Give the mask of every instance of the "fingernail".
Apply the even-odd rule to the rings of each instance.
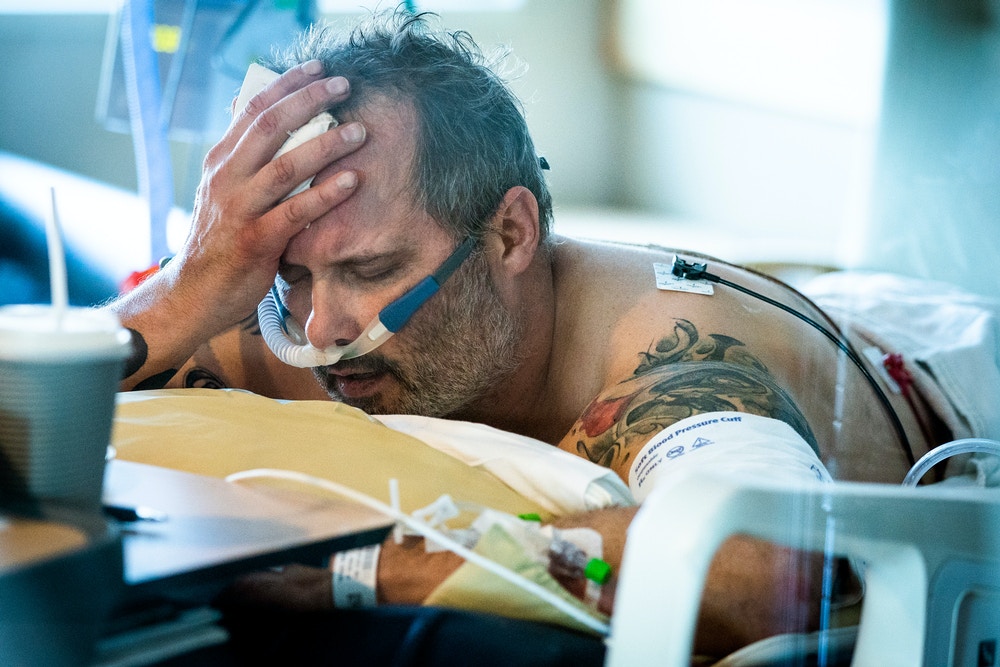
[[[355,172],[347,171],[349,172],[344,172],[338,175],[335,180],[338,186],[343,189],[351,189],[355,187],[357,183],[357,176]]]
[[[349,85],[347,79],[343,77],[333,77],[326,82],[326,89],[330,94],[337,95],[347,92]]]
[[[315,76],[323,73],[324,69],[322,64],[319,60],[313,59],[302,64],[302,71],[309,75]]]
[[[364,126],[356,122],[345,124],[341,129],[341,136],[344,141],[348,143],[360,143],[364,138],[366,133]]]

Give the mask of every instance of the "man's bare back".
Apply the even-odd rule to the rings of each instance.
[[[806,423],[796,428],[809,440],[806,428],[812,432],[821,457],[838,479],[899,482],[911,464],[887,412],[869,381],[824,333],[777,307],[723,285],[714,284],[713,295],[662,290],[656,286],[654,263],[670,269],[675,255],[674,251],[603,244],[570,242],[559,246],[556,263],[557,299],[568,317],[557,324],[556,350],[561,339],[575,341],[567,347],[563,386],[578,388],[574,406],[580,411],[601,401],[600,395],[620,393],[614,387],[629,382],[652,367],[676,365],[677,371],[693,362],[716,359],[765,371],[800,411]],[[837,336],[837,329],[805,297],[779,281],[723,262],[680,253],[683,257],[707,263],[710,272],[799,311]],[[886,387],[879,386],[904,427],[913,455],[918,458],[936,443],[925,442],[909,407]],[[559,444],[569,451],[584,454],[587,438],[575,438],[571,431]],[[718,378],[707,373],[705,391],[718,394]],[[779,416],[795,427],[794,408]],[[602,453],[590,451],[589,456],[597,461]],[[865,364],[872,379],[877,374]]]
[[[628,385],[643,368],[705,360],[713,355],[763,367],[801,410],[825,462],[840,479],[898,482],[910,467],[894,429],[869,384],[852,364],[844,362],[834,343],[814,329],[778,308],[717,284],[712,295],[667,291],[657,287],[653,264],[670,266],[676,253],[669,250],[559,239],[554,246],[552,272],[557,308],[545,396],[535,412],[515,422],[508,413],[476,414],[482,422],[558,445],[571,452],[608,464],[606,452],[589,449],[579,436],[582,416]],[[330,398],[308,370],[283,365],[264,345],[254,314],[200,348],[168,385],[176,387],[237,387],[275,398],[326,400]],[[809,302],[784,284],[741,268],[707,259],[711,271],[801,311],[833,330]],[[905,403],[887,393],[907,429],[916,458],[928,450]],[[593,430],[593,411],[586,428]],[[837,403],[840,391],[848,400]]]

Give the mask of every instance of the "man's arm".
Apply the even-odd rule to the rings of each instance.
[[[667,338],[645,355],[632,375],[598,395],[570,431],[562,445],[614,469],[627,478],[627,468],[635,453],[659,430],[687,416],[718,410],[743,411],[786,420],[809,434],[803,417],[762,366],[731,338],[720,344],[703,344],[685,353]],[[711,566],[701,608],[696,643],[698,653],[722,656],[756,640],[785,631],[798,631],[814,625],[820,578],[813,576],[820,564],[808,556],[752,539],[734,538],[724,543]],[[381,603],[418,604],[463,562],[448,552],[425,554],[422,540],[410,537],[400,546],[387,539],[378,564],[378,598]],[[332,606],[329,571],[295,568],[284,573],[264,573],[247,579],[231,592],[236,599],[293,607]],[[636,508],[612,508],[564,518],[554,523],[560,527],[585,526],[597,530],[603,536],[604,556],[616,573],[620,569],[627,529]]]
[[[739,340],[720,334],[701,335],[691,321],[675,320],[674,329],[638,356],[637,364],[632,374],[604,391],[594,399],[560,443],[560,447],[613,470],[627,483],[629,470],[637,453],[657,433],[683,419],[699,414],[724,411],[743,412],[777,419],[791,425],[815,450],[817,446],[807,421],[792,399],[775,381],[767,369]]]
[[[768,370],[740,341],[722,334],[703,335],[690,321],[677,319],[672,330],[639,355],[632,374],[595,397],[559,446],[614,470],[627,483],[630,468],[642,448],[662,430],[688,417],[711,412],[743,412],[773,418],[791,425],[815,450],[816,442],[806,420],[789,395],[774,380]],[[822,560],[754,539],[738,537],[725,542],[716,555],[706,580],[696,638],[697,652],[721,656],[766,636],[816,626]],[[625,540],[626,523],[593,516],[590,521],[601,528],[615,558],[620,558]]]
[[[710,412],[726,411],[751,413],[787,422],[815,447],[807,422],[787,393],[779,387],[763,364],[753,357],[739,340],[717,334],[700,338],[692,323],[678,319],[675,330],[640,356],[633,373],[597,395],[559,445],[612,469],[627,481],[629,468],[638,451],[658,432],[687,417]],[[783,632],[816,627],[823,559],[753,539],[738,537],[723,543],[710,568],[701,606],[695,646],[699,654],[722,656],[757,640]],[[387,542],[379,566],[379,597],[382,602],[418,603],[462,561],[455,556],[437,554],[435,562],[425,561],[421,541],[415,540],[401,547]],[[616,572],[620,571],[628,527],[636,508],[613,508],[558,519],[556,527],[586,526],[598,531],[603,537],[604,557]]]
[[[343,124],[272,160],[289,133],[348,96],[348,85],[344,78],[326,78],[318,61],[292,68],[249,102],[247,109],[239,110],[225,135],[206,155],[202,180],[196,198],[191,229],[182,249],[165,267],[128,294],[107,306],[133,334],[134,348],[122,389],[162,387],[200,346],[245,318],[265,295],[276,275],[279,261],[290,238],[349,197],[357,184],[357,175],[350,171],[335,174],[294,197],[281,201],[297,185],[363,144],[365,133],[358,123]]]

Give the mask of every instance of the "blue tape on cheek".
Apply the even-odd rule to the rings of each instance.
[[[440,286],[432,276],[428,276],[405,294],[384,308],[379,314],[379,319],[386,329],[394,333],[399,331],[419,308],[438,291]]]

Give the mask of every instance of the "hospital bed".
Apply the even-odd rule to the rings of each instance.
[[[826,548],[831,525],[844,554],[872,562],[875,574],[868,577],[867,603],[858,634],[855,664],[958,664],[974,651],[981,663],[995,647],[995,635],[998,589],[998,504],[978,491],[955,489],[906,490],[889,486],[842,483],[816,488],[760,486],[723,479],[706,486],[693,481],[645,506],[630,536],[625,573],[642,573],[641,586],[627,577],[623,582],[608,648],[608,664],[665,664],[667,655],[682,665],[690,660],[691,634],[706,560],[727,534],[743,531],[799,547]],[[958,437],[1000,437],[1000,339],[997,334],[998,302],[962,293],[942,284],[888,275],[830,271],[824,266],[802,286],[805,293],[841,323],[859,330],[913,360],[917,375]],[[727,667],[767,663],[768,656],[817,651],[835,661],[849,659],[856,638],[848,631],[779,639],[730,657]],[[122,236],[127,250],[116,254],[114,266],[97,266],[95,282],[104,293],[131,268],[140,268],[146,239]],[[582,497],[583,506],[620,502],[615,485],[585,473],[567,493]],[[469,434],[440,434],[433,423],[398,420],[389,427],[420,440],[460,441]],[[54,176],[67,192],[90,191],[91,186],[63,173]],[[661,510],[682,498],[697,510],[685,519]],[[531,510],[566,511],[562,498],[530,501]],[[682,549],[657,543],[657,535],[678,531],[687,537]],[[117,224],[142,215],[114,197]],[[5,174],[34,167],[13,156],[0,156]],[[691,571],[691,577],[645,578],[670,572],[667,563]],[[6,200],[26,210],[23,195],[7,189]],[[878,639],[888,620],[898,641]],[[189,462],[173,459],[156,463],[189,470]],[[29,213],[18,219],[37,227],[42,216]],[[776,534],[773,526],[794,524],[801,530]],[[238,470],[223,468],[199,472],[222,475]],[[422,502],[434,499],[426,488],[416,495]],[[546,487],[545,482],[521,480],[530,488]],[[484,457],[504,468],[503,456]],[[469,453],[462,465],[485,458]],[[81,243],[82,256],[97,251]],[[812,524],[800,522],[806,507]]]

